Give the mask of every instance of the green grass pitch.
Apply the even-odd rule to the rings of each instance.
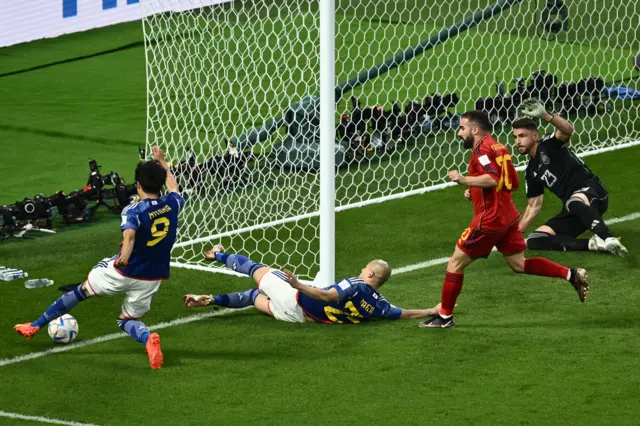
[[[573,289],[564,281],[513,275],[497,254],[468,268],[456,318],[456,330],[419,330],[417,321],[381,322],[358,326],[331,326],[279,323],[250,309],[161,330],[165,363],[161,371],[150,370],[143,347],[127,337],[0,367],[0,411],[102,425],[305,424],[347,423],[384,425],[541,424],[638,424],[640,400],[638,290],[640,239],[639,220],[616,223],[612,227],[631,251],[625,259],[590,253],[534,253],[568,265],[588,268],[592,284],[591,301],[580,305]],[[128,45],[129,49],[0,78],[0,143],[2,154],[0,203],[10,203],[27,195],[77,189],[87,180],[87,157],[96,158],[105,171],[116,170],[131,182],[138,146],[144,143],[146,110],[144,52],[139,24],[124,25],[0,50],[0,74]],[[355,275],[367,260],[380,256],[397,268],[450,255],[457,237],[471,219],[472,209],[459,187],[339,213],[336,218],[337,276]],[[56,287],[26,290],[20,281],[0,282],[0,361],[56,347],[44,331],[28,342],[10,329],[15,323],[33,320],[60,294],[57,285],[82,281],[97,261],[116,252],[120,241],[119,220],[105,215],[97,223],[75,226],[39,240],[0,241],[0,264],[26,270],[31,276],[55,279]],[[198,313],[181,306],[180,297],[186,293],[223,293],[251,288],[251,280],[173,268],[171,280],[163,284],[144,320],[149,326]],[[603,179],[611,195],[608,219],[640,212],[639,146],[587,158],[587,162]],[[393,304],[408,308],[432,306],[439,300],[445,265],[437,265],[393,277],[381,291]],[[79,342],[118,332],[116,322],[121,298],[90,299],[72,310],[80,325]],[[623,112],[612,121],[596,123],[622,133],[639,130],[637,117]],[[560,203],[548,196],[537,224],[560,210]],[[1,425],[30,425],[34,422],[0,417]],[[410,15],[396,17],[411,26],[425,17]],[[386,90],[382,79],[361,92]],[[522,211],[526,202],[521,190],[514,197]],[[369,22],[361,24],[374,34],[381,25]],[[588,51],[587,42],[564,48]],[[524,35],[505,31],[501,41]],[[426,57],[420,65],[425,68],[435,59]],[[418,61],[406,72],[419,73]]]

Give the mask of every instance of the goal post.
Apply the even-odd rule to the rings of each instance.
[[[319,270],[316,278],[317,282],[329,284],[335,282],[335,148],[335,125],[336,103],[334,99],[335,75],[335,0],[320,0],[320,8],[320,114],[319,132],[320,142],[320,158],[319,233]]]
[[[177,179],[188,197],[172,259],[174,266],[233,273],[202,261],[201,252],[216,242],[268,264],[295,269],[301,276],[312,279],[320,270],[326,283],[336,270],[330,261],[336,246],[333,213],[448,187],[446,172],[452,168],[465,168],[467,157],[456,140],[455,129],[461,112],[477,108],[487,110],[495,124],[495,137],[504,142],[510,141],[510,122],[517,114],[518,102],[530,95],[542,98],[549,108],[568,116],[577,130],[572,143],[575,152],[592,154],[635,144],[640,140],[634,58],[640,51],[638,27],[633,20],[640,10],[636,1],[621,1],[606,9],[596,0],[486,0],[429,2],[380,0],[352,0],[232,1],[215,4],[194,0],[143,0],[147,80],[147,146],[161,144],[176,167]]]

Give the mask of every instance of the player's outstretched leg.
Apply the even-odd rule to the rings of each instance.
[[[120,317],[117,321],[119,328],[126,332],[135,340],[145,345],[145,347],[149,357],[150,368],[157,369],[161,368],[163,357],[160,346],[160,336],[156,333],[150,333],[146,325],[141,321],[133,319],[128,319]]]
[[[80,302],[88,298],[89,297],[84,290],[84,285],[78,285],[71,291],[63,295],[54,302],[37,320],[31,323],[18,324],[13,327],[15,331],[28,339],[30,339],[43,327],[51,321],[67,313]]]
[[[201,307],[214,305],[232,308],[241,308],[254,305],[256,299],[260,293],[258,288],[254,288],[243,292],[234,292],[223,295],[200,295],[188,294],[182,297],[182,301],[185,306],[190,308],[195,307]]]
[[[523,253],[516,253],[518,254],[504,255],[506,261],[514,272],[556,278],[560,278],[569,281],[577,292],[581,302],[585,302],[588,298],[589,294],[588,277],[586,270],[580,268],[574,269],[568,268],[545,258],[525,258]]]
[[[221,245],[215,245],[209,252],[205,253],[205,259],[212,261],[217,261],[224,264],[234,271],[248,275],[249,277],[253,277],[255,272],[259,269],[265,267],[265,265],[254,261],[240,254],[229,254],[224,252],[224,247]]]
[[[229,293],[225,295],[217,295],[213,296],[213,302],[212,304],[225,307],[232,308],[241,308],[254,305],[255,301],[257,297],[260,293],[257,288],[255,288],[242,292],[235,292]]]
[[[532,232],[527,239],[528,248],[532,250],[544,250],[567,251],[604,251],[604,241],[598,238],[596,234],[592,239],[583,239],[575,238],[565,235],[554,235],[550,233],[536,230],[537,231]]]
[[[593,206],[588,204],[580,197],[575,194],[565,204],[565,208],[572,214],[579,218],[579,219],[587,229],[589,229],[604,242],[603,247],[608,252],[621,256],[625,256],[627,252],[626,246],[622,245],[619,238],[613,236],[597,209]]]
[[[441,303],[441,308],[439,314],[420,323],[420,327],[427,328],[451,328],[456,326],[453,317],[453,312],[456,305],[456,301],[462,289],[464,278],[464,269],[474,260],[457,247],[448,263],[442,290]]]

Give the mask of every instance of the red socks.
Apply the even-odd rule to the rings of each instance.
[[[525,260],[524,273],[526,274],[560,278],[568,280],[570,277],[570,269],[564,266],[551,261],[545,258],[529,258]]]
[[[464,274],[446,272],[442,292],[441,307],[440,314],[444,316],[449,316],[453,315],[453,312],[457,298],[461,291],[463,284]]]
[[[461,292],[464,278],[464,274],[446,272],[442,290],[440,315],[447,317],[453,315],[453,313],[457,298]],[[569,280],[571,273],[569,268],[544,258],[530,258],[525,260],[524,273],[526,274],[560,278]]]

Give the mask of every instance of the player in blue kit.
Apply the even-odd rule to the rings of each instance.
[[[221,262],[233,270],[251,276],[259,287],[242,292],[236,292],[218,296],[189,294],[183,297],[183,303],[188,307],[195,307],[215,305],[233,308],[240,308],[253,305],[256,309],[281,321],[294,322],[312,322],[328,324],[356,324],[375,319],[411,319],[426,318],[437,314],[440,308],[440,304],[430,309],[405,310],[391,305],[378,290],[391,276],[391,268],[386,261],[373,260],[364,267],[358,277],[346,278],[326,288],[319,288],[303,284],[289,271],[280,271],[253,261],[239,254],[226,254],[222,245],[218,245],[204,255],[207,260]]]
[[[145,324],[138,319],[150,309],[152,298],[159,288],[161,281],[169,279],[169,267],[171,250],[175,241],[178,224],[178,214],[184,206],[184,199],[180,196],[177,182],[169,170],[162,151],[157,147],[153,147],[153,160],[141,162],[134,171],[139,201],[131,204],[123,209],[121,213],[123,238],[119,254],[98,263],[89,274],[86,281],[59,298],[35,322],[15,325],[13,329],[29,340],[43,327],[53,320],[67,313],[80,302],[92,296],[99,296],[121,294],[125,296],[117,322],[120,328],[130,334],[133,339],[145,345],[151,367],[156,369],[161,367],[163,360],[160,344],[160,336],[156,333],[150,333]],[[159,194],[165,184],[168,193],[160,198]]]

